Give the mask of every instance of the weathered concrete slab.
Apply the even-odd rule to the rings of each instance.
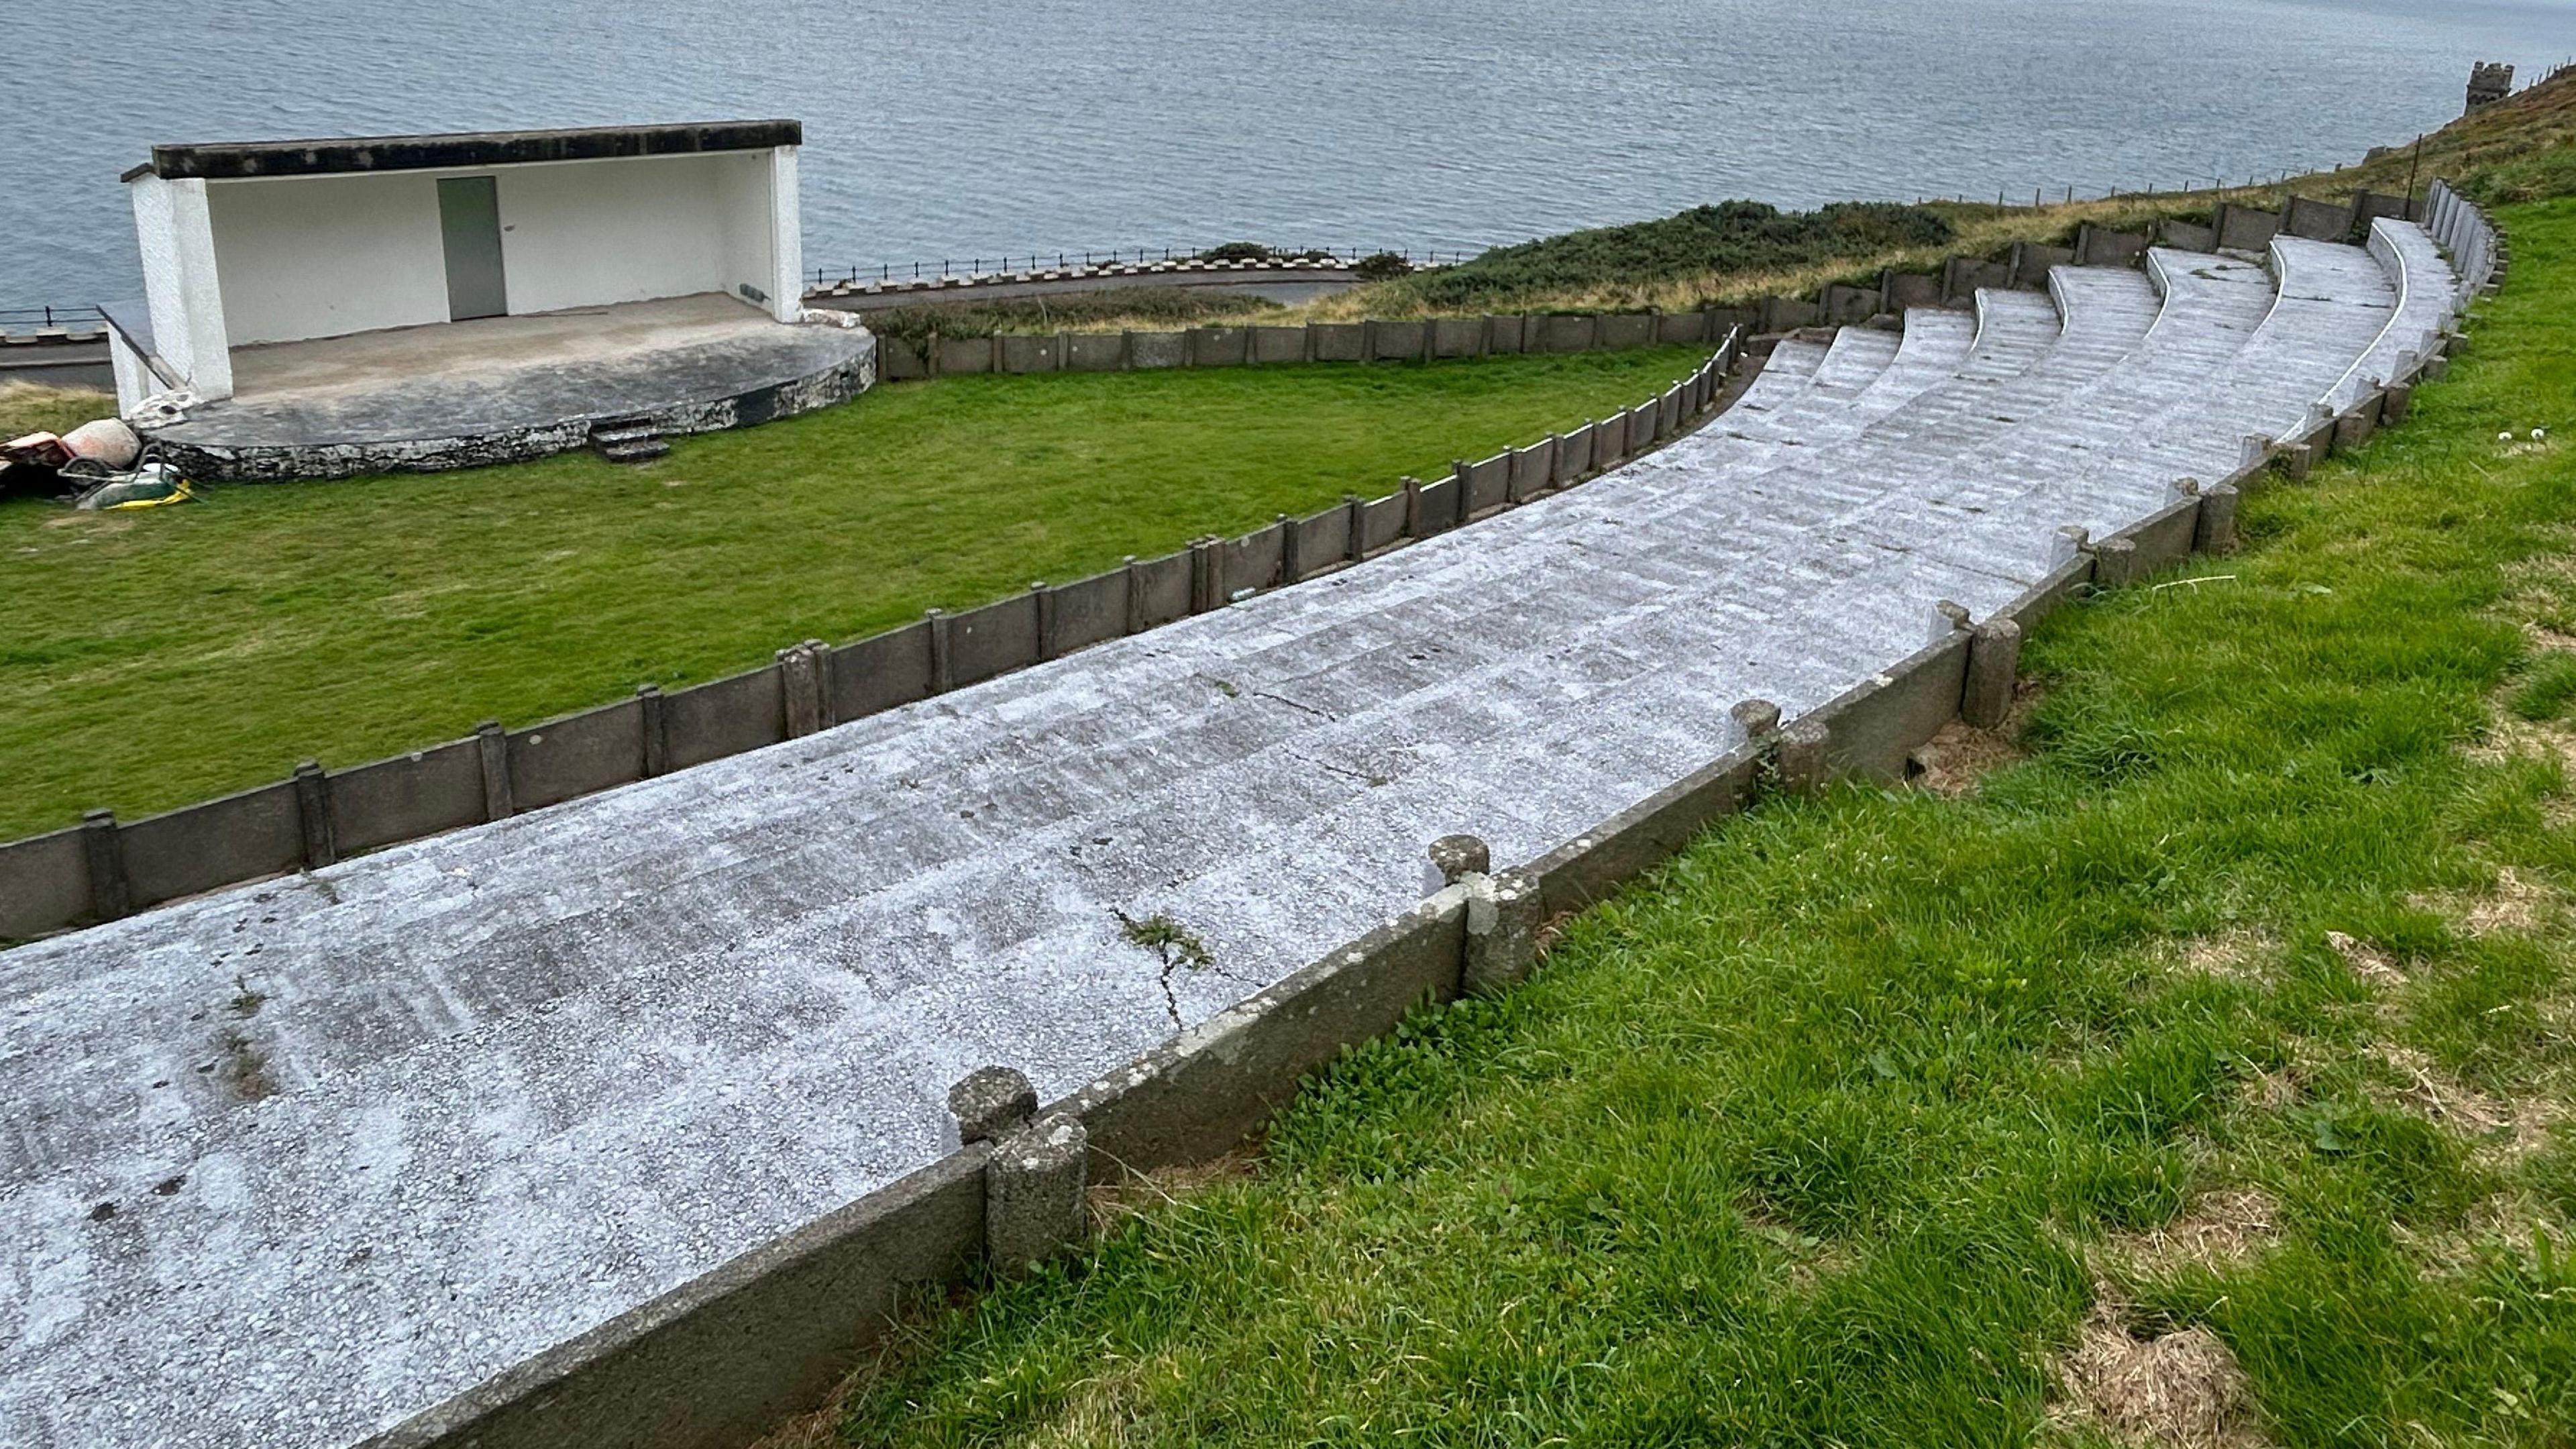
[[[972,1067],[1007,1061],[1058,1097],[1412,907],[1425,840],[1462,830],[1490,841],[1498,867],[1537,861],[1742,744],[1728,704],[1761,695],[1797,717],[1922,651],[1934,598],[1991,614],[2050,577],[2046,543],[2061,522],[2128,525],[2171,503],[2167,467],[2220,454],[2313,401],[2381,340],[2400,307],[2387,273],[2360,250],[2283,239],[2285,292],[2273,302],[2258,266],[2198,255],[2139,271],[2059,270],[2049,293],[1983,292],[1976,313],[1909,313],[1905,332],[1781,344],[1735,414],[1597,480],[1318,579],[762,750],[0,955],[1,1220],[17,1296],[0,1295],[0,1439],[43,1446],[339,1446],[397,1422],[918,1170],[946,1150],[945,1088]],[[928,667],[918,626],[872,657],[835,651],[833,689],[902,696]],[[1124,939],[1118,913],[1168,917],[1205,943],[1211,966],[1174,969]],[[1138,608],[1165,618],[1189,606],[1187,554],[1136,565]],[[707,688],[739,692],[737,719],[780,707],[775,669],[666,699],[674,730]],[[1881,716],[1896,733],[1940,706],[1941,673],[1915,669]],[[1844,757],[1878,769],[1896,734],[1870,735]],[[1371,538],[1402,517],[1402,497],[1367,505]]]

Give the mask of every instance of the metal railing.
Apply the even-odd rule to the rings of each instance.
[[[1005,254],[994,257],[952,258],[813,269],[808,272],[808,284],[816,288],[1017,275],[1023,272],[1091,270],[1114,267],[1141,267],[1221,260],[1263,260],[1280,265],[1346,267],[1372,255],[1393,254],[1417,269],[1454,265],[1476,255],[1474,251],[1397,248],[1318,247],[1274,248],[1255,259],[1218,247],[1199,249],[1163,247]]]
[[[0,308],[0,335],[41,336],[60,334],[102,332],[106,326],[104,314],[96,306],[44,306],[27,308]]]

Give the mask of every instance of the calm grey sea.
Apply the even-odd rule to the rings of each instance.
[[[0,306],[113,299],[139,290],[119,175],[152,143],[781,115],[804,119],[808,265],[1251,238],[1294,244],[1472,247],[1745,195],[1796,207],[1839,198],[2179,183],[2355,159],[2366,144],[2404,140],[2455,116],[2472,60],[2510,60],[2529,78],[2576,53],[2576,0],[1823,0],[1283,0],[953,0],[935,5],[846,0],[0,0],[13,65],[0,134]]]

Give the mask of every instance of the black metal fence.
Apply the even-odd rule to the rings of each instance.
[[[815,287],[1001,275],[1018,273],[1247,259],[1320,267],[1348,267],[1369,256],[1392,253],[1416,268],[1454,265],[1478,254],[1473,251],[1398,248],[1321,247],[1273,248],[1258,258],[1222,248],[1141,248],[1022,253],[875,264],[876,278],[869,277],[867,264],[809,270],[808,283]]]
[[[96,306],[46,306],[26,308],[0,308],[0,334],[34,336],[103,332],[106,323],[103,313]]]

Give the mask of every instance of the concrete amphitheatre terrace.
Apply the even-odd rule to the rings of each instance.
[[[2460,306],[2501,262],[2483,218],[2438,185],[2420,223],[2380,216],[2362,247],[2280,233],[2247,250],[2147,249],[2136,267],[2056,265],[2039,290],[1981,287],[1972,305],[1778,337],[1742,395],[1700,427],[1597,478],[1299,583],[778,744],[309,871],[190,899],[2,954],[0,1213],[14,1260],[0,1279],[0,1438],[37,1447],[737,1444],[818,1397],[880,1327],[901,1282],[950,1282],[983,1255],[1007,1267],[1076,1232],[1082,1182],[1231,1147],[1317,1063],[1421,1001],[1515,978],[1539,917],[1589,900],[1760,790],[1902,773],[1907,752],[1960,712],[1992,719],[2010,689],[2018,627],[2074,592],[2231,539],[2234,488],[2403,416],[2411,379],[2435,367]]]

